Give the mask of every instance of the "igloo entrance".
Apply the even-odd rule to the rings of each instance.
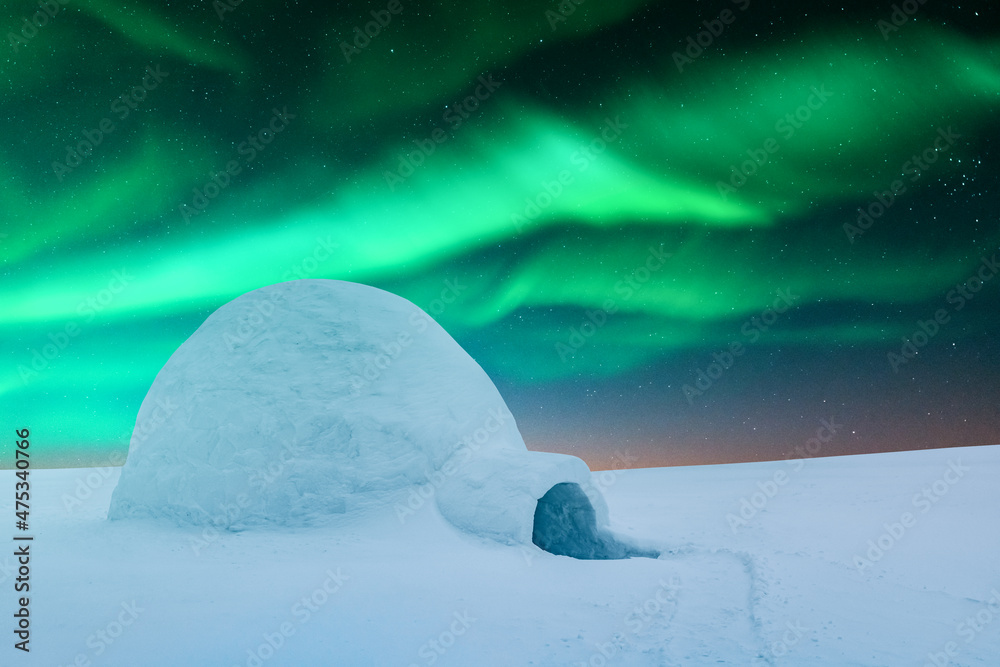
[[[660,555],[655,552],[645,551],[620,542],[609,533],[598,529],[595,509],[579,484],[567,482],[556,484],[538,500],[534,516],[532,543],[550,553],[581,559],[621,559],[633,557],[647,557],[656,558]]]

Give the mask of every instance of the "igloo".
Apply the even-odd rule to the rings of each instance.
[[[399,296],[366,285],[334,280],[298,280],[265,287],[240,296],[215,311],[170,358],[155,379],[140,408],[129,451],[109,508],[109,519],[140,517],[242,530],[264,525],[297,526],[321,524],[332,515],[397,510],[419,489],[421,497],[431,498],[443,517],[460,530],[508,544],[536,544],[552,552],[586,558],[624,557],[633,554],[606,531],[607,509],[601,494],[590,483],[590,469],[581,459],[567,455],[528,451],[506,404],[485,371],[425,312]]]

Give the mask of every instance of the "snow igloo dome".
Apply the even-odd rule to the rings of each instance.
[[[157,375],[140,408],[127,459],[109,508],[109,519],[136,517],[169,519],[180,524],[213,525],[239,530],[261,525],[310,525],[332,515],[395,507],[415,487],[432,496],[441,514],[459,529],[512,544],[533,542],[556,553],[582,549],[587,557],[604,557],[616,547],[602,537],[608,514],[602,497],[590,483],[590,470],[581,459],[567,455],[528,451],[508,408],[487,374],[443,328],[410,301],[370,286],[335,280],[295,280],[250,291],[219,308],[180,346]],[[575,546],[559,547],[569,539]]]

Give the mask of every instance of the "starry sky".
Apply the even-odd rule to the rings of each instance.
[[[576,454],[598,469],[782,459],[799,455],[830,455],[1000,443],[1000,300],[997,142],[1000,93],[1000,20],[988,3],[850,2],[831,7],[752,0],[705,2],[278,2],[18,1],[3,6],[0,238],[0,393],[5,428],[32,428],[37,466],[100,464],[124,453],[145,391],[172,352],[220,305],[249,290],[289,279],[330,278],[366,283],[400,294],[429,312],[485,368],[506,399],[530,448]]]

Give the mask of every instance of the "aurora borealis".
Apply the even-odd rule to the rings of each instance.
[[[140,2],[124,7],[102,0],[7,3],[0,22],[5,31],[0,249],[3,257],[0,388],[5,425],[31,427],[42,464],[98,463],[126,449],[141,399],[167,358],[215,308],[249,290],[292,278],[334,278],[366,283],[403,295],[433,315],[490,374],[508,403],[530,448],[578,454],[596,468],[784,458],[828,421],[841,425],[823,455],[1000,442],[1000,280],[994,280],[1000,243],[996,150],[1000,88],[1000,20],[987,3],[851,3],[831,9],[746,2],[691,3],[442,3]]]

